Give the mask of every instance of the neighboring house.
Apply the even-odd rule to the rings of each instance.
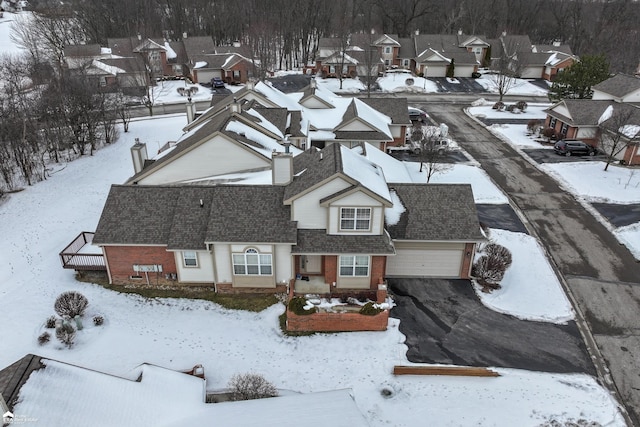
[[[376,38],[372,45],[377,48],[381,59],[386,69],[394,67],[399,67],[401,64],[399,60],[399,55],[401,44],[397,34],[384,34]]]
[[[359,33],[350,35],[345,41],[339,38],[321,38],[319,41],[317,55],[315,59],[315,66],[310,68],[310,72],[317,73],[325,77],[338,77],[341,75],[345,77],[368,76],[377,76],[384,68],[384,64],[380,54],[380,50],[375,44],[373,35]]]
[[[83,74],[95,82],[96,86],[106,90],[117,90],[123,88],[136,88],[145,87],[150,84],[150,79],[144,60],[138,55],[126,56],[114,55],[110,48],[104,48],[97,44],[89,45],[70,45],[64,48],[65,68],[72,74]]]
[[[610,100],[625,103],[640,103],[640,77],[623,74],[616,74],[616,75],[592,87],[593,93],[592,100]]]
[[[565,99],[553,105],[544,111],[547,115],[545,122],[545,127],[554,128],[558,139],[566,138],[571,139],[580,139],[592,145],[597,145],[599,134],[598,120],[602,115],[610,104],[610,101],[597,101],[585,99]]]
[[[218,292],[265,292],[283,291],[290,287],[296,293],[374,293],[387,275],[468,278],[476,243],[482,239],[470,185],[387,184],[383,169],[359,154],[339,144],[332,144],[321,150],[312,149],[296,156],[285,152],[272,153],[271,183],[258,185],[152,185],[112,186],[92,242],[103,248],[110,283],[121,284],[141,283],[150,285],[193,284],[214,286]],[[310,282],[300,279],[312,276]]]
[[[170,42],[163,39],[153,39],[140,37],[108,38],[106,48],[95,45],[66,46],[65,51],[65,61],[69,69],[76,69],[89,63],[100,68],[96,61],[117,67],[105,74],[106,81],[110,78],[117,80],[116,74],[120,74],[119,69],[123,69],[125,73],[131,75],[133,70],[125,65],[140,61],[143,66],[135,68],[139,74],[145,73],[146,77],[142,80],[154,85],[156,79],[170,77],[189,77],[195,83],[208,83],[214,77],[220,77],[229,84],[245,83],[252,73],[253,65],[251,61],[241,54],[243,48],[235,46],[215,46],[211,37],[189,37],[185,36],[181,41]],[[121,60],[122,67],[116,66],[108,61]]]
[[[425,77],[445,77],[449,66],[453,60],[454,66],[454,77],[471,77],[472,73],[477,72],[481,62],[475,51],[479,49],[479,56],[482,57],[486,44],[477,36],[466,36],[460,32],[456,35],[424,34],[418,34],[413,37],[416,55],[415,61],[416,65],[416,72],[423,73]]]
[[[255,101],[264,107],[285,108],[291,115],[290,126],[286,134],[291,135],[290,142],[297,147],[304,150],[312,146],[320,148],[332,143],[339,143],[348,147],[352,147],[367,142],[375,145],[383,151],[389,146],[403,145],[406,128],[411,124],[408,117],[407,102],[405,98],[381,101],[338,96],[326,89],[317,86],[313,78],[309,86],[301,91],[286,94],[262,82],[256,84],[250,83],[240,90],[222,100],[214,99],[217,105],[202,115],[203,120],[213,116],[220,108],[225,109],[234,101]],[[197,126],[195,122],[184,129]]]
[[[497,68],[501,67],[500,63],[504,63],[511,71],[521,78],[541,78],[552,82],[557,74],[573,64],[579,59],[572,54],[570,47],[556,42],[551,45],[533,45],[528,35],[510,35],[504,32],[498,39],[490,40],[491,46],[491,58],[493,66]]]
[[[592,99],[569,99],[563,100],[546,109],[547,116],[545,120],[545,126],[553,128],[560,137],[580,139],[594,146],[602,145],[602,132],[615,133],[613,115],[622,114],[628,117],[628,123],[624,123],[623,130],[618,130],[627,148],[615,157],[631,165],[636,165],[640,163],[640,155],[637,141],[640,128],[640,109],[637,104],[640,100],[640,78],[622,74],[618,74],[594,86]]]
[[[207,393],[204,378],[148,364],[143,364],[132,370],[126,378],[30,354],[0,371],[0,391],[14,417],[15,423],[28,421],[43,422],[47,425],[66,425],[104,427],[118,425],[137,427],[148,426],[210,426],[213,421],[216,425],[246,427],[264,426],[265,419],[277,426],[291,427],[299,425],[303,417],[307,426],[342,425],[365,427],[369,424],[357,408],[352,391],[347,389],[305,394],[290,394],[274,398],[232,402],[206,403]],[[322,416],[306,416],[309,414],[322,414]]]

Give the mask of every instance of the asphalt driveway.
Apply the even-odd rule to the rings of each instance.
[[[415,279],[388,279],[388,284],[396,305],[391,312],[392,317],[400,319],[400,331],[406,336],[407,356],[411,362],[452,364],[470,366],[485,366],[515,368],[536,371],[566,373],[587,373],[595,376],[595,370],[575,323],[571,322],[565,325],[520,320],[508,315],[499,313],[485,307],[476,296],[469,280]]]

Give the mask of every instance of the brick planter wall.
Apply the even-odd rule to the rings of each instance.
[[[297,315],[287,309],[287,330],[298,332],[333,332],[356,331],[383,331],[387,329],[389,311],[385,310],[374,316],[364,315],[357,313],[316,313],[308,315]]]

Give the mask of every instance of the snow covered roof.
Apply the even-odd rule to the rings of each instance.
[[[300,425],[301,418],[306,426],[324,426],[328,423],[334,426],[365,427],[369,425],[358,409],[351,390],[346,389],[306,394],[293,394],[267,399],[221,403],[205,403],[205,381],[197,377],[148,364],[141,365],[132,372],[132,379],[118,377],[49,359],[39,359],[43,366],[33,371],[20,389],[18,402],[13,409],[13,413],[27,415],[30,419],[45,421],[48,426],[72,427],[79,426],[108,427],[116,425],[136,427],[149,426],[209,426],[213,422],[217,425],[242,427],[265,426],[291,427]]]
[[[302,424],[307,427],[322,427],[330,425],[337,427],[368,427],[368,423],[358,409],[350,389],[303,394],[292,394],[274,398],[203,405],[198,410],[176,422],[167,423],[167,427],[190,425],[191,426],[205,426],[212,425],[246,427],[296,427]]]
[[[31,419],[46,420],[47,426],[101,426],[126,425],[130,426],[163,425],[168,422],[178,422],[185,414],[194,411],[204,404],[205,384],[203,379],[151,365],[141,365],[138,370],[140,381],[134,381],[110,375],[52,360],[42,359],[43,368],[33,371],[24,385],[20,388],[19,401],[14,408],[15,414],[27,414]]]

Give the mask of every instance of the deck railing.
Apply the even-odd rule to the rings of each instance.
[[[64,268],[78,270],[106,270],[106,266],[104,256],[100,253],[81,253],[82,249],[87,245],[91,244],[94,234],[93,232],[82,232],[59,254]]]

